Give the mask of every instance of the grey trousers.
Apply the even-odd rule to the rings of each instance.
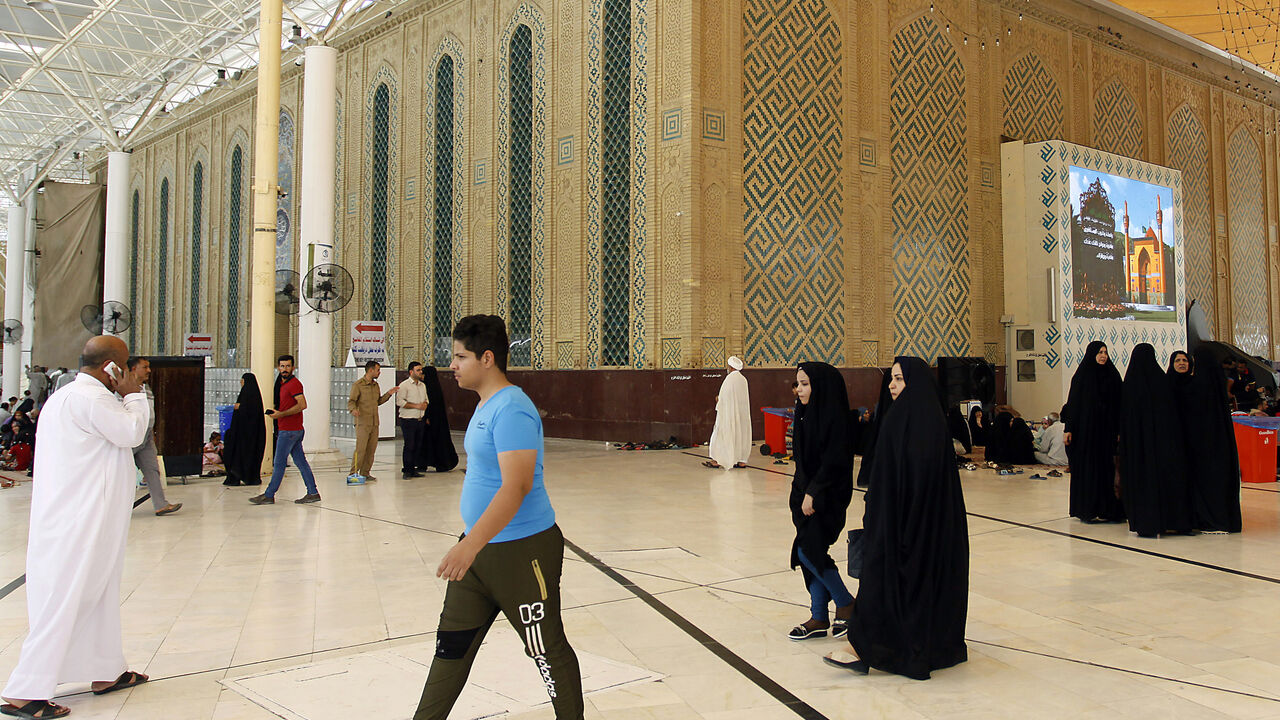
[[[158,511],[168,506],[168,502],[165,495],[164,481],[160,474],[156,448],[153,434],[148,432],[146,440],[133,450],[135,465],[142,472],[149,490],[154,509]]]

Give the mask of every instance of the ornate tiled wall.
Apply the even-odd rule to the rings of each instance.
[[[1252,354],[1266,354],[1270,346],[1269,311],[1268,298],[1264,290],[1267,286],[1267,242],[1266,238],[1262,155],[1251,129],[1241,126],[1231,135],[1228,144],[1228,190],[1230,254],[1231,298],[1233,325],[1231,329],[1235,344]]]
[[[971,353],[969,248],[971,227],[967,194],[970,180],[967,140],[968,107],[964,67],[949,35],[929,16],[919,17],[894,35],[891,48],[892,72],[890,81],[892,194],[891,228],[894,251],[894,355],[915,355],[931,361],[940,356],[967,356]]]
[[[719,367],[733,353],[756,365],[785,365],[815,357],[848,366],[886,364],[894,354],[1004,356],[1000,139],[1064,140],[1183,170],[1187,293],[1201,300],[1220,335],[1236,335],[1260,350],[1274,346],[1280,312],[1271,283],[1280,282],[1279,249],[1269,240],[1280,210],[1276,117],[1237,97],[1209,67],[1171,66],[1152,49],[1128,46],[1098,32],[1091,17],[1065,17],[1059,4],[956,0],[630,0],[632,43],[628,316],[629,368]],[[444,51],[455,58],[453,315],[507,311],[508,155],[506,48],[515,25],[529,24],[534,40],[532,363],[535,368],[588,369],[601,365],[601,64],[601,0],[495,0],[443,3],[425,1],[400,5],[391,17],[339,40],[336,256],[356,279],[358,298],[334,317],[335,363],[344,359],[348,326],[368,311],[370,213],[367,141],[372,90],[384,80],[393,94],[388,279],[393,361],[421,358],[430,340],[424,301],[432,297],[432,151],[434,69]],[[139,307],[155,307],[157,178],[169,159],[173,198],[189,198],[192,158],[204,157],[208,215],[202,287],[228,286],[228,168],[232,143],[244,145],[241,358],[247,347],[254,87],[247,81],[136,145],[132,171],[141,196]],[[183,251],[169,258],[175,310],[165,344],[175,349],[185,328],[190,274]],[[200,315],[226,365],[226,293],[211,293]],[[299,119],[303,69],[286,64],[281,97],[288,116]],[[173,202],[171,251],[189,247],[190,201]],[[140,349],[156,347],[154,321],[137,328]],[[1255,153],[1234,151],[1252,134]]]
[[[743,168],[745,223],[745,359],[751,365],[786,365],[814,359],[844,365],[844,189],[841,177],[844,126],[843,37],[826,3],[807,0],[747,0],[743,4],[743,90],[745,158]]]

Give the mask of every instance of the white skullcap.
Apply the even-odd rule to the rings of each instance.
[[[742,370],[745,366],[743,362],[738,356],[732,356],[728,358],[727,364],[733,369],[738,371]]]

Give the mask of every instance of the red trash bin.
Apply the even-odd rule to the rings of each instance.
[[[762,452],[769,455],[780,452],[785,453],[787,449],[786,444],[786,436],[788,428],[792,421],[793,408],[783,408],[761,407],[761,411],[764,419],[765,439],[765,444],[762,448]]]
[[[1241,416],[1232,417],[1240,463],[1243,482],[1258,483],[1275,482],[1277,477],[1277,430],[1280,426],[1280,418],[1268,418]]]

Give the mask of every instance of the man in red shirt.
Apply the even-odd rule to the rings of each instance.
[[[279,356],[277,363],[279,374],[276,383],[275,409],[265,411],[275,422],[278,432],[276,442],[272,478],[264,494],[250,498],[250,502],[257,505],[274,503],[274,497],[282,481],[287,459],[291,457],[302,476],[308,493],[294,502],[301,504],[317,502],[321,500],[312,471],[303,451],[303,412],[307,407],[302,384],[294,375],[294,357],[288,354]]]

